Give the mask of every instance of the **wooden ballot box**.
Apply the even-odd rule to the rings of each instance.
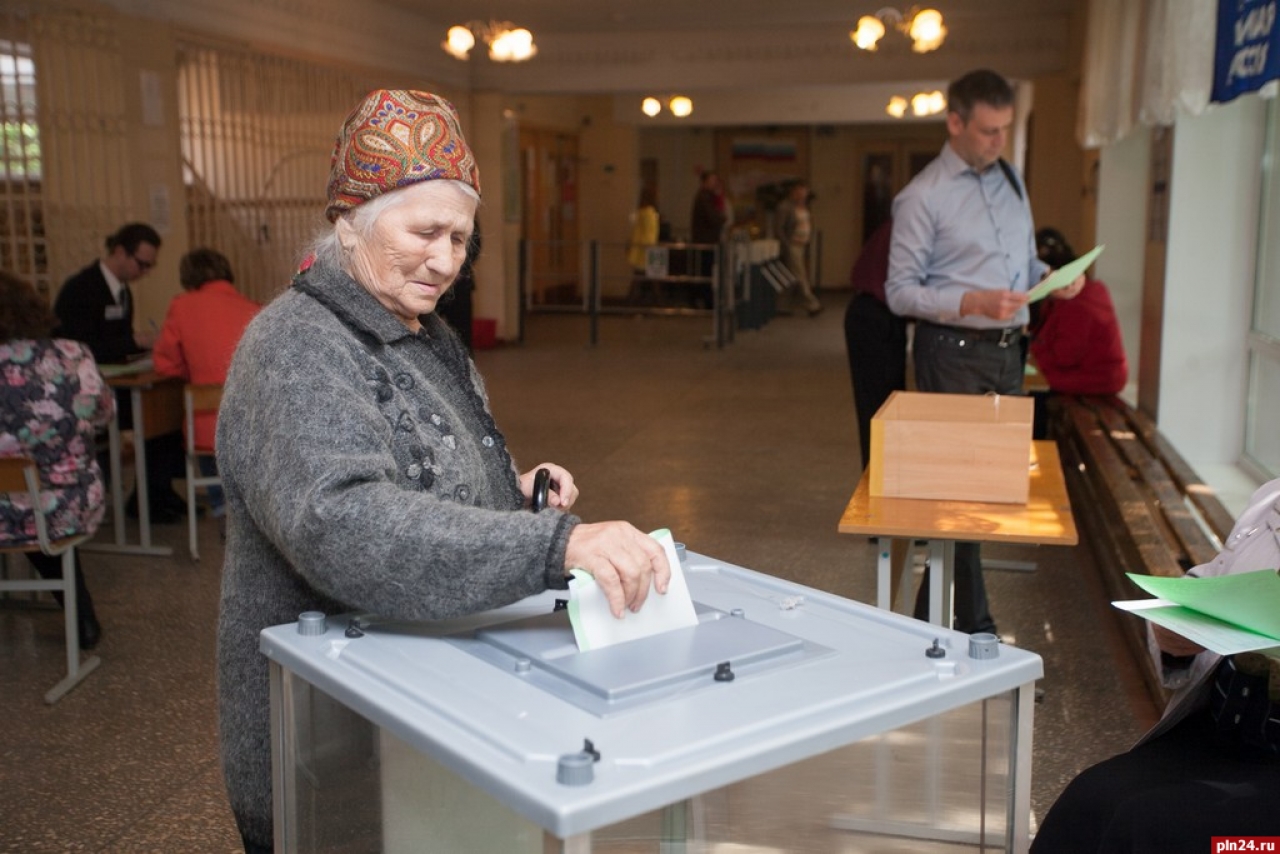
[[[1001,395],[966,395],[895,391],[871,420],[870,496],[1025,504],[1029,495],[1033,402],[1029,397]]]

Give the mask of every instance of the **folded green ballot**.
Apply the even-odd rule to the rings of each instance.
[[[1068,286],[1092,264],[1104,249],[1106,245],[1099,245],[1084,255],[1052,272],[1028,292],[1029,302],[1035,302],[1045,297],[1053,291]]]
[[[1274,568],[1251,572],[1208,578],[1181,577],[1171,578],[1127,573],[1137,585],[1158,599],[1115,602],[1114,605],[1174,631],[1222,655],[1255,650],[1269,650],[1280,646],[1280,576]]]

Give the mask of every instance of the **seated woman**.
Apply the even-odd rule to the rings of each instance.
[[[115,412],[115,396],[100,374],[87,344],[49,336],[57,321],[47,302],[27,282],[0,270],[0,456],[29,456],[35,460],[41,472],[43,494],[48,502],[49,537],[56,539],[95,531],[104,516],[103,476],[94,452],[94,434],[107,427]],[[9,495],[0,495],[0,546],[22,546],[36,542],[34,515],[30,508],[11,501]],[[80,565],[80,555],[77,550],[75,572],[79,642],[82,649],[94,649],[103,634]],[[40,575],[47,579],[62,578],[62,558],[31,551],[27,557]]]
[[[1276,696],[1280,678],[1280,661],[1253,653],[1222,657],[1151,623],[1148,644],[1166,687],[1175,690],[1159,723],[1128,751],[1085,770],[1070,783],[1042,822],[1031,847],[1032,854],[1092,854],[1098,852],[1147,852],[1200,854],[1212,850],[1211,837],[1274,836],[1280,834],[1280,706]],[[1188,570],[1189,576],[1208,577],[1280,567],[1280,479],[1258,488],[1215,560]]]
[[[246,327],[260,309],[260,305],[237,291],[230,261],[220,252],[207,248],[197,248],[186,253],[180,261],[179,278],[185,292],[172,300],[153,351],[154,368],[162,375],[179,377],[191,383],[205,385],[223,385],[236,347]],[[215,447],[216,412],[196,412],[194,419],[196,449]],[[220,530],[224,529],[224,506],[221,488],[214,485],[207,488],[212,515],[217,519]],[[216,476],[217,468],[213,457],[203,456],[199,458],[203,476]]]
[[[343,123],[334,149],[326,212],[330,227],[315,241],[292,287],[260,312],[245,332],[228,374],[217,430],[218,459],[229,511],[219,628],[219,712],[223,764],[231,805],[248,852],[273,850],[269,661],[259,653],[259,633],[265,627],[293,621],[304,611],[369,612],[399,620],[438,620],[496,608],[552,588],[566,588],[569,569],[581,568],[594,575],[617,617],[640,609],[651,589],[665,594],[671,571],[657,541],[623,521],[588,524],[568,513],[579,493],[573,476],[561,466],[545,463],[555,482],[547,510],[529,513],[535,470],[519,474],[489,406],[485,387],[465,347],[434,310],[462,268],[480,197],[479,171],[452,106],[436,95],[400,89],[371,92]],[[551,406],[548,418],[575,417]]]
[[[1100,281],[1086,277],[1083,289],[1072,299],[1048,299],[1039,304],[1036,318],[1031,327],[1030,353],[1053,393],[1089,395],[1110,395],[1120,393],[1128,379],[1127,360],[1115,311],[1106,286]],[[1046,227],[1036,233],[1038,257],[1055,269],[1074,261],[1077,255],[1059,231]]]

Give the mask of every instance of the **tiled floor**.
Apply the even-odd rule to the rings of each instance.
[[[695,551],[866,602],[874,598],[874,546],[866,540],[836,534],[836,523],[856,481],[857,442],[842,332],[842,297],[827,294],[828,310],[818,318],[780,317],[760,331],[742,332],[723,351],[702,346],[707,323],[695,319],[618,317],[601,320],[599,346],[590,347],[585,318],[541,315],[530,320],[525,344],[479,353],[496,414],[520,463],[527,467],[552,459],[573,469],[584,493],[576,509],[589,521],[624,517],[644,529],[669,527]],[[0,852],[232,852],[239,849],[218,772],[214,712],[213,651],[221,553],[212,521],[201,522],[202,562],[187,559],[183,525],[158,527],[158,539],[175,547],[173,559],[86,555],[85,567],[105,630],[99,670],[54,707],[43,705],[42,694],[59,678],[62,656],[60,615],[50,609],[0,606]],[[1086,546],[1074,548],[989,548],[989,556],[1037,563],[1034,572],[987,570],[993,609],[1003,634],[1044,657],[1046,696],[1036,709],[1033,808],[1040,816],[1077,769],[1127,747],[1154,714],[1113,629],[1119,615],[1106,603]]]

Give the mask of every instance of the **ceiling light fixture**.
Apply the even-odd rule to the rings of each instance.
[[[666,107],[672,115],[678,118],[688,117],[693,111],[693,101],[687,96],[676,95],[671,97],[667,100]],[[663,111],[663,103],[658,97],[646,96],[641,102],[641,110],[647,117],[656,117]]]
[[[880,40],[886,34],[886,25],[890,25],[913,40],[913,52],[925,53],[938,48],[943,42],[947,33],[941,13],[934,9],[913,7],[905,13],[886,6],[872,15],[861,16],[856,29],[850,32],[850,38],[859,49],[875,52]]]
[[[900,95],[895,95],[891,97],[885,109],[887,114],[895,118],[902,118],[906,115],[909,108],[913,116],[924,117],[940,113],[946,109],[946,99],[944,93],[939,90],[935,90],[931,92],[917,92],[910,100]]]
[[[488,45],[488,55],[491,60],[499,62],[518,62],[530,59],[538,52],[532,35],[528,29],[516,27],[509,22],[488,21],[473,21],[451,27],[441,48],[457,59],[467,60],[479,37]]]
[[[943,111],[946,106],[946,97],[939,89],[931,92],[919,92],[911,98],[911,106],[913,114],[917,116],[925,116],[934,115]]]

